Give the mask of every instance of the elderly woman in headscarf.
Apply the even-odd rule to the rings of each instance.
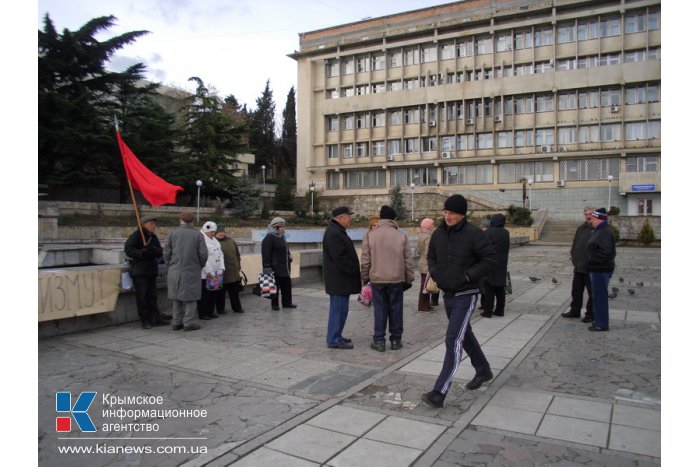
[[[429,241],[434,227],[434,219],[426,218],[421,221],[420,228],[420,232],[417,243],[417,251],[420,256],[418,266],[419,271],[421,275],[421,285],[419,289],[418,311],[432,311],[434,306],[438,306],[439,293],[429,294],[424,294],[423,290],[425,286],[428,272],[428,263],[427,258]]]
[[[279,295],[282,294],[282,308],[297,308],[297,305],[292,303],[291,265],[292,259],[285,237],[286,221],[280,217],[274,217],[268,226],[267,233],[262,242],[261,248],[263,272],[267,274],[274,274],[275,282],[278,289],[278,294],[274,295],[271,300],[271,304],[272,310],[279,311]]]
[[[202,296],[198,303],[199,318],[203,320],[208,320],[212,318],[219,318],[215,310],[215,303],[217,298],[217,294],[222,294],[223,290],[222,285],[215,289],[211,289],[208,283],[213,284],[217,282],[215,279],[219,276],[223,284],[223,275],[225,268],[223,253],[219,242],[215,237],[217,226],[213,221],[206,221],[201,229],[201,233],[204,237],[208,252],[207,262],[201,271],[202,289]]]

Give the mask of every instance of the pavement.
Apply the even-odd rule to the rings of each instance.
[[[659,249],[618,248],[617,268],[610,283],[621,290],[610,302],[610,332],[589,332],[585,323],[559,316],[568,309],[572,273],[567,246],[532,245],[511,249],[509,265],[513,286],[504,318],[472,318],[472,326],[496,377],[473,392],[464,387],[475,374],[466,355],[442,409],[434,409],[419,400],[421,394],[430,390],[442,365],[446,319],[442,306],[432,312],[417,312],[417,283],[405,293],[403,349],[378,353],[370,348],[374,315],[353,298],[344,335],[353,339],[353,350],[328,349],[325,345],[328,302],[321,283],[304,284],[292,289],[298,308],[272,312],[268,301],[248,293],[241,296],[245,314],[229,314],[202,323],[202,330],[185,332],[163,327],[144,330],[136,323],[39,340],[39,465],[240,466],[278,465],[283,466],[441,466],[463,465],[492,466],[566,465],[637,466],[661,464],[661,265]],[[75,420],[71,432],[57,432],[56,419],[69,414],[56,412],[56,391],[70,391],[73,404],[81,392],[97,393],[87,412],[97,431],[82,431]]]

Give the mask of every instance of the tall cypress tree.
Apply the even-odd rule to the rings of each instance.
[[[294,86],[288,93],[286,105],[282,115],[283,119],[282,134],[280,148],[280,163],[285,169],[288,177],[295,178],[297,154],[297,134],[296,111],[296,103]]]
[[[255,167],[259,169],[262,165],[266,165],[266,173],[271,177],[276,176],[277,168],[275,165],[278,159],[276,155],[278,150],[275,132],[275,106],[269,80],[267,80],[265,88],[261,96],[256,100],[257,108],[252,114],[250,132],[250,146],[256,157]]]

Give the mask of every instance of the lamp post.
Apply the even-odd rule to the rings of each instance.
[[[529,191],[528,200],[529,206],[529,210],[532,211],[532,204],[531,200],[532,194],[532,185],[533,181],[532,179],[528,179]]]
[[[266,166],[264,165],[261,166],[262,172],[263,191],[263,195],[265,196],[265,191],[266,187],[265,180],[265,174]]]
[[[314,211],[314,198],[315,184],[312,182],[309,189],[310,189],[311,197],[311,213],[313,217]]]
[[[412,182],[410,185],[411,191],[411,205],[412,219],[411,217],[412,223],[415,219],[414,218],[414,212],[415,208],[414,201],[414,193],[416,185]]]
[[[614,178],[613,175],[608,175],[607,177],[608,183],[609,181],[608,188],[608,197],[607,212],[609,213],[611,205],[611,186],[613,178]]]
[[[203,183],[200,179],[196,181],[197,191],[197,208],[196,212],[197,224],[199,224],[200,204],[200,190]]]

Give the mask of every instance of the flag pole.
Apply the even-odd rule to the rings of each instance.
[[[138,229],[140,233],[144,247],[146,246],[146,241],[144,232],[143,227],[141,223],[139,210],[135,198],[133,187],[130,179],[127,172],[126,176],[135,213]],[[117,133],[119,132],[118,121],[115,113],[114,118],[115,129]],[[120,154],[122,152],[120,146]],[[126,172],[126,165],[125,170]]]

